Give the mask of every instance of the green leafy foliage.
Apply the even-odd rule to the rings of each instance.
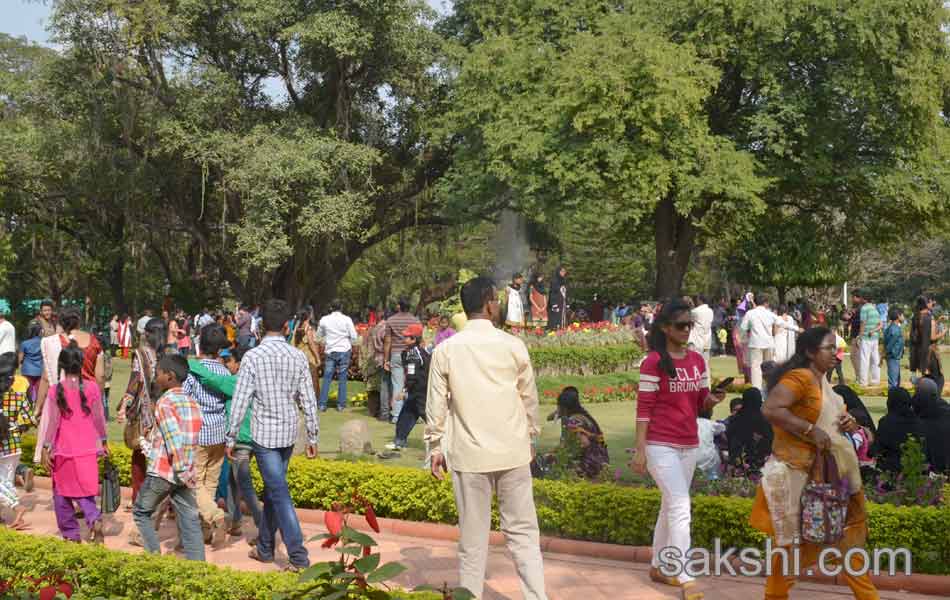
[[[726,260],[732,247],[750,242],[754,230],[769,230],[757,220],[764,214],[784,223],[815,223],[805,238],[817,240],[818,252],[806,246],[793,261],[793,280],[802,281],[807,274],[797,267],[813,256],[837,256],[942,223],[948,213],[948,131],[943,110],[948,81],[945,7],[939,2],[892,3],[813,0],[794,2],[743,0],[650,0],[624,5],[593,1],[565,3],[531,0],[524,2],[459,2],[444,31],[462,47],[456,52],[460,72],[453,104],[440,131],[443,136],[465,134],[452,169],[442,183],[467,208],[508,195],[511,204],[570,220],[575,214],[605,216],[635,241],[649,231],[654,237],[658,297],[678,292],[693,252],[713,241],[716,256]],[[752,275],[765,281],[778,272],[774,252],[749,256],[760,268]],[[837,279],[839,272],[823,268],[811,280]]]
[[[540,376],[577,375],[604,374],[632,370],[643,356],[643,350],[636,344],[620,344],[622,345],[580,347],[564,346],[536,347],[529,350],[535,373]]]
[[[86,293],[123,309],[129,298],[157,306],[166,278],[176,301],[187,306],[234,296],[247,300],[278,294],[293,302],[329,299],[346,270],[367,248],[408,227],[434,219],[439,199],[424,192],[444,168],[444,157],[427,141],[418,124],[438,102],[443,83],[433,69],[441,42],[430,26],[434,14],[423,0],[288,4],[278,0],[251,0],[246,2],[146,0],[132,4],[101,0],[52,3],[51,32],[62,50],[58,53],[4,37],[0,42],[0,59],[10,58],[3,76],[5,118],[0,130],[4,159],[0,172],[0,208],[15,210],[21,268],[35,294]],[[91,281],[52,270],[64,256],[79,256],[93,264],[82,270]],[[38,253],[34,236],[49,245]]]
[[[138,555],[108,550],[102,547],[75,544],[47,537],[39,537],[0,530],[0,581],[17,576],[45,577],[52,573],[64,573],[70,575],[67,579],[83,597],[90,598],[101,596],[108,598],[158,600],[270,600],[272,593],[292,588],[294,577],[279,573],[257,574],[216,567],[206,563],[187,561],[168,556]]]
[[[416,521],[456,524],[458,517],[450,480],[436,481],[427,471],[362,463],[316,460],[295,457],[291,459],[287,482],[294,504],[299,507],[332,510],[340,497],[347,497],[355,488],[380,516]],[[660,494],[658,489],[597,483],[536,480],[533,484],[540,529],[545,534],[575,539],[630,545],[648,545],[652,543],[652,530],[659,510]],[[915,572],[950,575],[950,512],[944,507],[902,506],[868,503],[870,548],[908,548],[913,552]],[[710,548],[718,537],[724,546],[759,546],[764,537],[748,524],[752,499],[699,495],[692,498],[694,546]],[[120,448],[112,452],[124,485],[129,481],[129,463],[119,457],[131,454]],[[256,467],[253,472],[258,489],[262,486]],[[494,526],[498,526],[497,511],[493,516]],[[946,499],[950,496],[949,486],[944,489]],[[26,446],[24,456],[30,455]]]

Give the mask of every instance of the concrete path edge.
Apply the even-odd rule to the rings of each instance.
[[[543,552],[639,563],[650,563],[652,556],[652,548],[648,546],[633,546],[578,540],[541,535],[541,548]],[[901,591],[926,595],[950,597],[950,576],[923,574],[898,574],[894,576],[870,576],[877,589],[891,591]],[[379,517],[377,521],[381,532],[396,535],[456,542],[459,538],[459,530],[456,526],[439,523],[419,522]],[[325,510],[297,508],[298,519],[303,523],[320,525],[324,523]],[[815,575],[799,577],[801,581],[830,585],[846,586],[845,576],[841,575],[835,577]],[[355,529],[368,532],[374,531],[362,515],[352,514],[347,517],[347,524]],[[504,535],[499,531],[491,531],[489,543],[493,546],[505,545]],[[44,477],[35,477],[35,486],[44,489],[52,489],[51,479]],[[131,500],[131,488],[122,487],[122,497]]]

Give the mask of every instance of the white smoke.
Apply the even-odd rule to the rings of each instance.
[[[501,214],[495,233],[493,245],[496,250],[494,277],[499,284],[507,284],[514,273],[520,273],[526,276],[530,261],[530,247],[528,242],[526,220],[524,216],[514,211],[506,209]]]

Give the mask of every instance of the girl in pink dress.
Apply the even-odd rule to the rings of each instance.
[[[83,380],[82,373],[84,354],[74,340],[59,353],[58,366],[63,376],[59,383],[50,389],[46,404],[49,415],[49,425],[43,441],[42,462],[51,473],[53,481],[53,504],[61,535],[66,540],[80,542],[80,528],[75,516],[76,504],[83,512],[90,531],[90,540],[96,543],[103,543],[101,516],[95,501],[99,486],[98,456],[108,451],[104,412],[99,388],[94,380]]]

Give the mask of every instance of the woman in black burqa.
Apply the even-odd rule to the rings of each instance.
[[[747,470],[753,472],[760,471],[771,452],[773,439],[773,431],[772,426],[765,418],[762,412],[763,401],[761,391],[755,387],[743,393],[741,409],[730,419],[727,426],[726,435],[729,451],[729,464],[735,467],[743,467],[747,464]]]
[[[925,452],[931,471],[938,473],[947,473],[950,469],[950,408],[940,397],[938,387],[931,379],[923,378],[917,381],[917,392],[913,399],[915,409],[920,419],[924,442]]]
[[[918,440],[923,441],[923,430],[921,422],[913,407],[911,395],[905,388],[893,387],[888,390],[887,413],[881,419],[878,425],[878,432],[872,448],[872,455],[876,458],[877,468],[883,471],[895,473],[901,471],[901,447],[910,436],[915,436]]]
[[[548,309],[548,320],[547,329],[550,331],[555,331],[566,327],[567,309],[567,296],[568,288],[566,268],[562,265],[557,268],[553,275],[549,294]]]

